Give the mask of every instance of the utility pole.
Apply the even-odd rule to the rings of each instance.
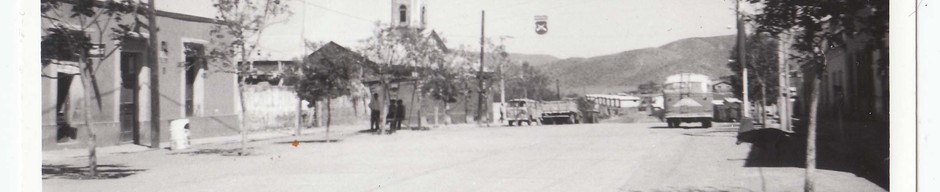
[[[746,45],[745,28],[743,21],[743,14],[740,10],[740,0],[735,0],[736,19],[737,29],[737,38],[739,62],[741,66],[742,70],[742,93],[743,101],[741,111],[742,109],[742,125],[746,124],[749,125],[751,124],[750,109],[748,95],[748,74],[746,57],[745,48]]]
[[[499,74],[500,82],[500,112],[503,112],[503,108],[505,108],[506,99],[505,94],[505,79],[503,75],[502,66],[504,64],[505,60],[498,62],[498,67],[497,69]]]
[[[790,64],[786,61],[784,62],[785,80],[784,82],[785,86],[785,97],[784,101],[785,107],[785,115],[784,121],[787,126],[785,130],[792,131],[792,111],[793,107],[790,101],[791,94],[790,89],[791,82],[790,81]],[[789,46],[789,42],[792,37],[788,35],[787,37],[785,50],[788,50]],[[787,53],[789,52],[784,52]]]
[[[150,53],[149,62],[150,60],[150,95],[151,119],[150,117],[151,125],[151,149],[160,149],[160,109],[159,74],[160,71],[158,65],[159,59],[159,51],[158,30],[155,13],[155,0],[149,0],[149,9],[147,17],[148,17]]]
[[[787,67],[787,51],[788,47],[786,42],[787,36],[786,32],[779,35],[778,46],[778,67],[779,71],[778,84],[778,105],[779,122],[781,130],[790,131],[790,127],[787,120],[789,116],[787,113],[789,97],[788,99],[789,86],[787,82],[788,74]]]
[[[485,11],[481,10],[481,22],[480,53],[480,64],[478,74],[478,83],[479,87],[478,96],[477,117],[476,120],[478,121],[482,120],[483,114],[483,104],[484,88],[483,84],[484,56],[484,51],[485,35],[484,31],[485,23]]]
[[[301,62],[296,64],[295,69],[299,71],[301,70],[301,66],[305,64],[306,59],[308,50],[306,44],[305,33],[306,21],[305,23],[306,13],[306,6],[304,6],[302,14],[302,21],[301,19],[302,26],[300,31],[301,35],[300,34],[301,40],[301,45],[303,50],[303,54],[301,57]],[[302,110],[302,106],[303,100],[298,94],[297,99],[298,99],[296,109],[296,113],[295,136],[299,137],[302,133],[303,119]],[[300,82],[293,86],[299,87]],[[296,73],[292,75],[297,75],[296,71],[292,71]],[[370,126],[371,129],[371,123]]]
[[[556,78],[556,91],[557,97],[560,101],[562,99],[560,91],[560,88],[559,79]]]

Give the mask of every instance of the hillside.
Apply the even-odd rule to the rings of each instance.
[[[520,63],[524,62],[528,62],[533,66],[540,66],[542,65],[551,63],[559,60],[559,58],[550,55],[538,54],[526,54],[514,53],[510,53],[509,58],[514,61],[516,61]]]
[[[731,70],[726,67],[735,39],[733,35],[723,36],[692,38],[684,39],[666,44],[660,47],[631,50],[615,54],[584,58],[572,58],[560,60],[543,65],[535,65],[542,70],[560,79],[563,92],[568,93],[602,93],[619,92],[634,89],[637,85],[651,81],[660,82],[664,80],[666,76],[678,73],[689,72],[705,74],[715,78],[731,74]]]

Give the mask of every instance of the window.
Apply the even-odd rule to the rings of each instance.
[[[401,23],[405,23],[407,20],[407,7],[405,5],[401,5],[399,8],[399,20]]]

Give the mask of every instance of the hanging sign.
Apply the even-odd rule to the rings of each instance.
[[[542,35],[546,34],[548,32],[547,21],[547,16],[543,15],[539,15],[535,16],[535,23],[536,25],[535,30],[537,34]]]

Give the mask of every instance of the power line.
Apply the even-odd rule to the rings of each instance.
[[[372,23],[376,22],[375,21],[347,13],[319,5],[313,3],[307,2],[306,1],[306,0],[299,1],[300,2],[306,6],[309,6],[314,7],[332,12],[345,16],[372,24]]]

